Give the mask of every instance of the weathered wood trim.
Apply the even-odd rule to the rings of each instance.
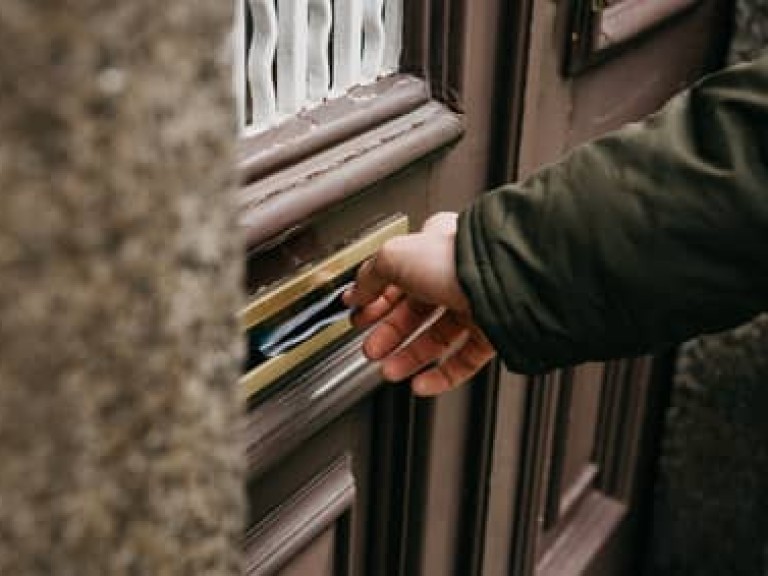
[[[344,455],[323,472],[314,478],[302,489],[287,501],[278,506],[273,513],[266,517],[246,534],[245,545],[246,564],[245,569],[246,576],[267,576],[278,570],[322,532],[332,527],[343,515],[351,513],[354,504],[356,489],[351,460],[348,455]],[[341,534],[348,531],[340,530]]]
[[[414,110],[428,100],[428,86],[421,80],[409,75],[395,74],[370,85],[358,87],[340,97],[326,102],[321,106],[303,111],[270,130],[242,139],[238,146],[238,169],[243,185],[264,177],[309,156],[378,126],[396,117]]]
[[[598,475],[598,467],[594,464],[588,464],[582,470],[575,483],[566,490],[561,499],[559,507],[559,519],[566,520],[570,515],[582,502],[585,497],[593,490],[596,479]]]
[[[463,84],[464,72],[464,56],[467,38],[467,0],[430,1],[428,29],[429,39],[428,79],[433,96],[457,111],[463,110],[464,88]],[[482,4],[475,6],[475,10],[483,10]]]
[[[425,79],[430,89],[430,96],[444,103],[456,111],[463,111],[466,43],[468,39],[469,20],[468,16],[469,4],[468,0],[422,0],[405,2],[404,9],[404,43],[401,61],[401,71],[414,74]],[[484,18],[485,3],[479,3],[472,7],[478,13],[477,18]]]
[[[513,374],[498,366],[498,385],[493,444],[493,453],[488,477],[485,482],[487,487],[487,500],[483,531],[483,547],[481,563],[474,575],[479,576],[499,576],[512,574],[511,565],[513,560],[509,551],[518,517],[519,502],[517,496],[521,479],[519,472],[522,466],[522,454],[523,446],[521,441],[524,427],[526,396],[525,376]]]
[[[403,44],[400,62],[400,72],[413,74],[421,78],[427,77],[428,53],[429,48],[428,44],[429,2],[425,0],[418,1],[404,1],[403,6]]]
[[[463,130],[458,118],[429,98],[433,97],[455,110],[462,110],[465,47],[468,0],[451,0],[447,3],[434,0],[422,0],[404,5],[404,42],[400,73],[381,79],[373,84],[352,89],[349,93],[302,112],[265,132],[244,138],[239,145],[238,169],[244,186],[239,196],[242,223],[245,228],[248,245],[253,248],[397,170],[457,139]]]
[[[593,491],[579,509],[578,513],[571,522],[568,529],[564,531],[537,564],[535,574],[541,576],[581,575],[596,573],[589,570],[600,561],[603,551],[609,550],[611,540],[616,537],[621,522],[627,517],[627,506]]]
[[[374,430],[375,438],[374,443],[376,456],[373,460],[372,477],[376,478],[377,494],[372,506],[370,519],[371,533],[378,536],[370,542],[369,557],[369,570],[365,576],[387,576],[406,573],[406,554],[412,537],[407,519],[413,506],[413,494],[415,479],[412,472],[414,463],[415,401],[408,386],[394,386],[384,387],[378,393],[377,402],[378,406]]]
[[[613,475],[612,496],[625,502],[630,502],[634,494],[638,476],[637,471],[642,440],[643,426],[647,410],[649,382],[650,384],[652,362],[650,358],[640,358],[631,360],[627,370],[626,383],[627,407],[621,429],[621,449],[616,459],[616,468]]]
[[[598,467],[598,488],[605,493],[626,502],[631,500],[635,475],[635,467],[632,463],[636,461],[640,450],[642,427],[645,416],[651,366],[651,360],[646,358],[610,362],[607,366],[604,384],[605,393],[601,405],[595,445],[595,462]]]
[[[611,362],[605,375],[606,379],[605,386],[611,390],[611,394],[605,398],[605,408],[606,416],[602,423],[604,427],[600,431],[600,460],[597,461],[600,472],[599,477],[599,489],[607,494],[616,496],[624,456],[623,452],[630,448],[626,443],[626,428],[629,423],[632,391],[630,387],[631,382],[629,376],[631,368],[631,361],[621,360]]]
[[[499,402],[499,362],[495,361],[475,378],[471,385],[472,394],[469,431],[466,443],[468,457],[467,462],[466,496],[462,508],[463,521],[460,537],[465,544],[465,551],[461,554],[459,567],[460,573],[475,576],[482,576],[485,549],[486,527],[491,495],[488,486],[491,477],[494,458],[494,434],[496,430],[497,407]]]
[[[569,25],[566,30],[564,61],[564,73],[569,74],[578,74],[586,68],[603,60],[617,49],[699,4],[700,0],[666,0],[662,2],[648,2],[644,0],[622,0],[610,2],[603,0],[581,0],[567,4]]]
[[[545,502],[547,485],[551,462],[552,432],[556,398],[555,389],[556,385],[554,372],[530,379],[527,385],[527,403],[522,455],[518,498],[516,506],[517,516],[512,547],[511,565],[514,574],[532,575],[537,558],[539,539],[541,532],[539,518]]]
[[[357,193],[423,157],[444,147],[460,137],[463,129],[459,118],[439,103],[430,102],[411,112],[262,180],[241,189],[236,196],[241,215],[240,222],[245,231],[248,246],[257,246],[340,201]]]
[[[643,0],[625,0],[612,4],[602,11],[598,33],[594,39],[596,50],[602,50],[629,40],[661,23],[665,20],[693,6],[698,0],[667,0],[662,3]]]
[[[533,0],[522,0],[506,3],[503,15],[499,24],[499,49],[502,55],[498,59],[500,70],[496,98],[499,121],[495,123],[493,138],[496,161],[491,165],[491,182],[496,183],[515,181],[519,178],[519,160],[522,135],[524,100],[528,72],[531,26],[533,11]]]
[[[341,96],[327,100],[320,105],[301,111],[267,131],[242,138],[238,147],[238,169],[242,183],[247,184],[271,174],[281,169],[411,111],[426,102],[431,97],[458,111],[462,110],[464,61],[467,19],[467,0],[451,0],[447,2],[432,0],[423,0],[416,2],[408,2],[404,7],[404,42],[400,68],[402,72],[387,76],[370,85],[358,86]]]
[[[245,433],[248,468],[250,477],[259,476],[316,432],[377,388],[383,383],[377,366],[367,361],[360,350],[362,340],[361,336],[340,347],[327,358],[317,363],[277,390],[270,390],[269,395],[256,401],[248,413]]]
[[[558,372],[554,385],[555,402],[550,453],[550,463],[545,500],[542,512],[544,530],[548,530],[556,525],[560,517],[561,501],[565,460],[569,429],[570,412],[574,385],[574,368],[566,368]]]
[[[625,361],[612,361],[605,364],[603,392],[599,409],[596,430],[594,453],[594,461],[598,468],[597,488],[606,493],[611,493],[615,484],[613,471],[616,467],[616,460],[621,449],[619,438],[619,433],[624,414],[625,406],[624,396],[626,391],[624,384],[627,365]]]

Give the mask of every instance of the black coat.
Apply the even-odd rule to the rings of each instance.
[[[579,148],[562,161],[539,172],[521,184],[505,186],[485,195],[460,216],[456,253],[460,281],[471,302],[476,319],[512,371],[534,373],[579,362],[640,354],[703,333],[730,328],[768,309],[768,56],[707,77],[669,103],[660,113]]]

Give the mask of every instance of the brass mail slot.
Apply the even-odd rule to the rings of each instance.
[[[240,322],[248,340],[248,359],[245,372],[240,381],[249,396],[258,392],[351,330],[348,311],[341,302],[341,295],[348,284],[353,281],[358,265],[378,250],[388,238],[408,233],[408,217],[398,216],[386,221],[330,256],[260,294],[239,314]]]

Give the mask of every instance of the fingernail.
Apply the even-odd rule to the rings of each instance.
[[[385,380],[392,382],[397,382],[401,378],[397,378],[395,373],[393,375],[393,369],[389,367],[386,363],[382,363],[381,373]]]
[[[424,396],[429,394],[429,390],[428,386],[424,383],[419,381],[414,381],[412,385],[412,389],[414,393],[419,396]]]

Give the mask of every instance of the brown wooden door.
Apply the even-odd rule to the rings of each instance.
[[[276,74],[277,110],[280,106],[280,79],[293,77],[279,67],[294,64],[295,42],[272,64],[264,54],[276,33],[278,57],[283,26],[302,22],[290,8],[310,7],[310,18],[328,18],[328,4],[333,6],[334,32],[356,20],[374,39],[379,34],[370,10],[381,2],[344,1],[241,0],[240,14],[245,36],[238,59],[242,68],[254,62],[261,76],[244,69],[239,77],[241,123],[255,125],[240,139],[243,185],[237,195],[248,248],[246,277],[247,307],[259,301],[259,296],[354,242],[362,227],[405,214],[415,230],[431,212],[461,208],[487,186],[491,152],[497,36],[486,32],[497,25],[498,1],[494,0],[471,12],[467,1],[403,1],[403,50],[398,73],[384,75],[285,118],[253,97],[269,93],[269,73]],[[469,388],[438,402],[412,399],[407,386],[383,384],[375,365],[366,362],[359,352],[362,335],[352,332],[324,346],[266,386],[245,375],[244,388],[251,394],[246,419],[249,515],[245,543],[248,575],[281,574],[367,576],[462,574],[464,546],[456,546],[464,530],[467,440],[473,424],[467,416],[473,399]],[[341,45],[333,35],[332,51]],[[355,8],[365,7],[365,20]]]
[[[661,393],[650,357],[574,367],[532,380],[499,371],[495,400],[489,403],[493,422],[488,442],[490,456],[481,575],[488,576],[504,574],[554,576],[638,574],[642,563],[643,514],[649,512],[654,430],[659,421]],[[729,5],[725,2],[615,0],[602,3],[574,1],[566,2],[533,2],[517,10],[527,24],[528,44],[524,67],[507,87],[508,112],[506,178],[518,178],[557,158],[577,144],[654,111],[674,93],[720,62]]]
[[[579,366],[530,380],[492,366],[470,384],[434,400],[413,399],[405,385],[385,385],[359,352],[361,335],[352,333],[327,345],[250,398],[246,430],[250,512],[246,541],[248,574],[400,576],[632,575],[642,541],[638,514],[649,503],[643,490],[650,434],[660,410],[649,358]],[[408,216],[413,229],[435,210],[459,210],[494,185],[526,174],[582,141],[652,111],[673,93],[718,60],[725,2],[611,0],[599,14],[588,1],[409,0],[403,4],[403,50],[398,74],[386,75],[241,139],[243,185],[238,195],[249,249],[246,283],[250,302],[275,282],[290,279],[312,262],[347,246],[364,226],[401,213]],[[260,108],[247,91],[241,99],[241,121],[252,120]],[[327,1],[310,2],[315,18],[328,18]],[[334,0],[334,19],[355,3]],[[249,34],[263,33],[264,17],[245,28]],[[656,13],[632,8],[652,4],[667,7]],[[282,65],[260,61],[265,75]],[[291,5],[259,0],[252,7]]]

